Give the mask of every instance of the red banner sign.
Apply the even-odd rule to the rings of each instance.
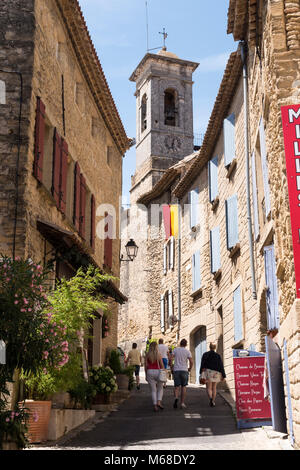
[[[244,358],[236,357],[233,358],[235,383],[237,418],[245,420],[252,419],[271,419],[271,412],[270,403],[264,399],[263,379],[264,375],[264,356],[249,356]]]
[[[286,167],[288,188],[290,208],[290,214],[292,233],[294,257],[294,261],[296,285],[296,297],[300,299],[300,105],[281,106],[283,131],[286,162]]]

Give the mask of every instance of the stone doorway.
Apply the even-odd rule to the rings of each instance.
[[[199,384],[199,374],[201,363],[202,356],[207,350],[206,332],[206,328],[205,326],[201,326],[194,332],[191,339],[192,339],[192,343],[194,352],[194,373],[193,373],[191,378],[194,383]]]

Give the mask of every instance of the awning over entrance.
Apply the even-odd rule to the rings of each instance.
[[[37,220],[37,229],[41,234],[54,248],[61,257],[76,270],[81,267],[86,267],[91,264],[100,270],[101,274],[105,274],[98,264],[96,262],[92,256],[92,250],[81,242],[78,239],[74,233],[66,230],[52,223],[41,220]],[[111,281],[107,281],[101,285],[101,291],[104,296],[113,298],[116,301],[121,304],[125,303],[128,300],[126,296],[122,294],[115,284]]]

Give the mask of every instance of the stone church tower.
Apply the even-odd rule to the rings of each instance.
[[[119,343],[128,350],[132,342],[136,340],[141,348],[151,333],[148,326],[148,307],[151,295],[148,285],[149,270],[147,268],[149,226],[148,213],[138,209],[136,204],[139,197],[151,190],[169,168],[194,151],[193,123],[192,76],[199,64],[194,62],[183,60],[163,47],[157,54],[147,53],[132,74],[130,80],[136,83],[136,172],[132,177],[130,195],[130,209],[123,212],[123,226],[121,242],[122,250],[129,239],[133,238],[139,247],[138,256],[133,262],[121,262],[121,287],[128,299],[127,303],[120,308],[119,328]],[[126,259],[126,253],[122,253]]]

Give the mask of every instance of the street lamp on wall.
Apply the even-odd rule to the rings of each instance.
[[[125,246],[128,259],[123,259],[123,255],[121,256],[120,261],[133,261],[135,257],[136,258],[138,250],[138,247],[132,238],[131,238]]]

